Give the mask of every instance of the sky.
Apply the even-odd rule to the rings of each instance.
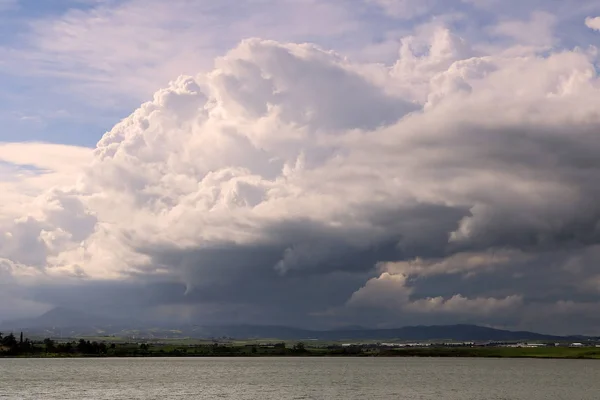
[[[203,324],[275,324],[324,329],[350,325],[374,327],[462,323],[554,333],[600,334],[600,102],[600,2],[593,0],[267,0],[0,0],[0,320],[34,316],[60,306],[154,321]]]

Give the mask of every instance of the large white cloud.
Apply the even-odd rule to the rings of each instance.
[[[574,50],[512,57],[504,53],[479,54],[445,28],[433,32],[426,47],[416,37],[404,39],[398,62],[392,66],[354,64],[340,55],[306,44],[289,44],[249,38],[216,62],[214,70],[207,74],[180,77],[104,135],[94,152],[93,159],[73,184],[50,190],[35,199],[25,217],[5,219],[0,227],[0,257],[10,261],[13,276],[39,279],[184,282],[188,299],[211,302],[267,301],[256,292],[233,289],[244,283],[275,293],[278,285],[302,285],[302,279],[329,279],[336,274],[359,274],[363,288],[352,283],[342,304],[310,304],[314,311],[329,309],[345,314],[359,303],[410,311],[414,314],[459,313],[492,319],[498,310],[516,313],[531,295],[506,286],[469,295],[457,287],[420,295],[419,284],[434,276],[502,274],[515,259],[526,272],[546,253],[560,248],[567,254],[600,241],[598,174],[600,84],[596,73],[597,51]],[[583,259],[582,276],[594,276],[593,266]],[[574,285],[571,292],[559,292],[560,301],[581,289]],[[555,268],[559,273],[570,276],[572,272]]]

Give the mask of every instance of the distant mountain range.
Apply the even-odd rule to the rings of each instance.
[[[0,331],[23,331],[31,336],[48,337],[113,336],[144,338],[207,338],[306,340],[348,341],[367,340],[444,341],[517,341],[521,340],[542,341],[586,340],[585,336],[556,336],[524,331],[511,331],[472,325],[464,325],[411,326],[389,329],[371,329],[360,327],[350,327],[333,330],[309,330],[283,326],[245,325],[202,326],[198,325],[150,326],[133,321],[101,316],[63,308],[56,308],[36,318],[0,322]]]
[[[107,325],[112,325],[126,322],[115,319],[111,319],[107,317],[65,308],[58,307],[51,310],[35,318],[31,318],[8,321],[4,321],[0,323],[0,327],[18,327],[22,329],[33,328],[65,327],[84,326]]]

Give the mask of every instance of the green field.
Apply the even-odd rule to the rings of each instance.
[[[473,357],[496,358],[548,358],[591,359],[600,359],[600,348],[592,347],[575,348],[565,347],[518,348],[498,347],[488,347],[484,348],[476,347],[470,348],[428,348],[398,349],[383,351],[382,356],[426,357]]]
[[[167,345],[149,345],[148,350],[142,353],[137,350],[138,346],[132,345],[117,346],[115,350],[115,356],[126,356],[135,353],[142,356],[161,356],[165,355],[188,356],[356,356],[379,357],[465,357],[488,358],[543,358],[566,359],[600,359],[600,348],[591,347],[579,348],[560,347],[526,348],[493,347],[483,348],[450,348],[446,347],[430,348],[413,348],[391,349],[365,348],[313,347],[306,345],[304,351],[295,351],[292,346],[280,348],[246,345],[192,345],[184,346],[173,344]]]

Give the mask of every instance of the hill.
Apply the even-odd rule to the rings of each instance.
[[[371,329],[359,327],[351,327],[334,330],[310,330],[284,326],[268,325],[234,325],[212,326],[192,325],[160,326],[150,326],[131,320],[123,320],[62,308],[56,308],[36,318],[0,322],[0,331],[23,331],[32,336],[69,337],[92,336],[111,336],[157,338],[205,338],[262,339],[344,341],[379,340],[427,341],[544,341],[585,340],[584,336],[557,336],[525,331],[511,331],[466,324],[456,325],[412,326],[389,329]]]
[[[62,336],[66,335],[79,336],[87,334],[96,334],[123,329],[132,323],[129,322],[101,315],[93,314],[67,308],[57,307],[37,317],[32,318],[4,321],[0,322],[0,331],[22,331],[30,333],[34,335],[49,336]]]
[[[354,329],[319,331],[276,326],[251,326],[237,326],[203,327],[195,331],[196,335],[189,335],[195,337],[199,334],[204,337],[260,338],[276,338],[289,340],[298,339],[326,340],[330,341],[349,340],[392,340],[423,341],[440,340],[469,341],[473,340],[484,341],[516,341],[520,340],[539,341],[556,341],[573,339],[576,337],[568,337],[542,334],[533,332],[503,330],[473,325],[410,326],[391,329]]]

